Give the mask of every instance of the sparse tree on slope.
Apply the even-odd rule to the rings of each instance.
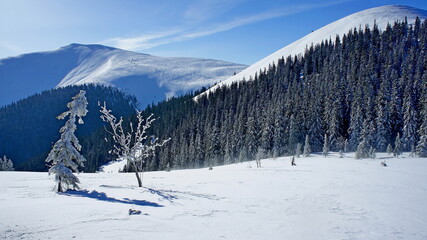
[[[325,134],[324,141],[323,151],[322,154],[326,157],[328,155],[329,151],[329,142],[327,134]]]
[[[311,147],[309,141],[309,137],[307,134],[306,136],[304,148],[303,156],[306,157],[310,156],[311,151]]]
[[[420,127],[418,131],[420,138],[417,144],[416,149],[416,154],[421,157],[427,157],[427,72],[423,77],[423,89],[422,96],[420,100],[421,110],[421,114],[420,112],[422,122]]]
[[[387,148],[386,152],[387,150],[388,155],[392,155],[390,154],[393,153],[393,149],[391,145],[392,144],[388,144]]]
[[[59,119],[64,119],[68,116],[69,118],[63,127],[60,129],[61,137],[54,145],[45,161],[50,165],[49,174],[55,174],[55,179],[58,183],[57,191],[62,192],[70,189],[70,185],[74,189],[78,188],[79,179],[72,172],[78,172],[78,166],[84,167],[85,158],[78,152],[82,149],[77,138],[74,133],[76,129],[76,125],[75,123],[77,119],[79,124],[83,124],[82,116],[86,116],[88,103],[85,95],[85,91],[81,90],[77,95],[72,98],[73,100],[66,105],[70,109],[57,117]]]
[[[171,139],[164,140],[159,143],[157,138],[147,135],[147,131],[155,119],[152,115],[145,119],[143,117],[141,111],[137,111],[137,116],[138,122],[135,128],[131,122],[130,125],[130,130],[126,131],[123,127],[123,120],[122,116],[118,121],[116,118],[106,107],[105,102],[100,111],[102,120],[110,125],[111,131],[108,132],[112,135],[114,143],[114,148],[111,152],[116,155],[121,159],[126,160],[128,165],[132,167],[135,172],[139,187],[142,187],[142,173],[145,159],[155,154],[155,149],[163,145]]]
[[[372,148],[371,141],[372,143],[372,139],[370,137],[371,128],[370,125],[371,125],[367,119],[365,119],[360,139],[360,143],[358,145],[357,150],[355,156],[356,159],[361,159],[370,157],[370,149]]]
[[[402,144],[400,138],[400,134],[398,133],[396,138],[395,140],[394,155],[395,157],[399,157],[397,156],[401,155],[402,151]]]
[[[301,143],[298,143],[296,147],[295,154],[296,157],[299,158],[301,154]]]
[[[14,170],[13,163],[11,160],[12,159],[7,159],[7,158],[5,155],[2,160],[2,158],[0,158],[0,171],[12,171]]]

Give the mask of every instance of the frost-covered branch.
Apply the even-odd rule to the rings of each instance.
[[[142,181],[139,173],[143,171],[143,166],[146,158],[155,155],[155,149],[162,146],[169,141],[169,139],[158,142],[158,138],[153,137],[152,135],[150,140],[147,131],[155,120],[152,114],[144,120],[144,118],[141,111],[137,111],[137,120],[136,129],[131,122],[129,125],[129,130],[125,131],[123,127],[123,119],[122,117],[118,120],[106,106],[105,104],[101,106],[101,119],[110,125],[111,130],[106,131],[111,134],[114,142],[114,148],[110,153],[117,155],[117,157],[128,161],[126,162],[133,167],[135,171],[139,186],[142,187]]]

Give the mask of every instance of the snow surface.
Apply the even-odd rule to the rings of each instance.
[[[277,60],[283,57],[292,56],[304,53],[307,47],[321,43],[323,41],[331,39],[334,42],[337,35],[342,36],[348,33],[349,30],[362,28],[364,28],[367,23],[371,28],[376,23],[379,29],[385,29],[388,23],[392,24],[397,20],[402,21],[407,17],[408,23],[414,23],[417,16],[421,19],[427,19],[427,11],[411,7],[398,5],[387,5],[385,6],[377,7],[358,12],[345,17],[329,24],[315,31],[296,41],[273,53],[250,66],[237,74],[230,77],[214,86],[200,95],[207,94],[213,91],[224,85],[229,85],[235,82],[243,81],[243,79],[248,80],[261,70],[268,69],[269,65],[277,64]]]
[[[56,87],[63,87],[71,85],[79,85],[92,83],[115,86],[136,96],[142,108],[149,104],[163,100],[167,98],[212,85],[244,69],[247,66],[218,60],[193,58],[165,57],[160,57],[98,45],[71,44],[54,51],[27,54],[16,57],[0,59],[0,106],[4,105],[36,93]]]
[[[126,164],[127,160],[119,160],[115,161],[112,161],[109,163],[101,167],[101,172],[108,173],[118,173],[123,169]]]
[[[342,160],[334,154],[326,158],[318,155],[296,159],[297,166],[291,167],[289,157],[261,161],[264,168],[249,168],[249,163],[245,163],[216,167],[211,171],[206,169],[188,170],[174,170],[170,172],[144,172],[143,188],[138,188],[134,174],[105,173],[79,174],[82,190],[58,194],[52,191],[54,183],[53,178],[45,173],[21,172],[0,172],[0,239],[193,239],[374,239],[427,239],[427,163],[426,159],[405,156],[397,159],[378,153],[378,159],[355,160],[352,153]],[[129,209],[141,210],[141,215],[128,215]],[[387,160],[388,167],[379,166],[382,160]]]

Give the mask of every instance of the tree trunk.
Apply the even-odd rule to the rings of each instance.
[[[58,192],[62,192],[61,179],[61,177],[59,177],[58,186]]]
[[[139,175],[138,171],[135,170],[135,172],[138,182],[139,187],[142,187],[142,181]]]

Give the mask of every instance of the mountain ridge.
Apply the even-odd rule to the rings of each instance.
[[[134,52],[97,44],[81,44],[73,43],[52,51],[38,52],[0,59],[0,105],[2,106],[15,102],[28,96],[49,89],[73,85],[94,84],[99,84],[116,87],[136,96],[142,108],[149,104],[163,100],[167,98],[212,85],[245,68],[247,66],[219,60],[177,57],[160,57],[147,54]]]

